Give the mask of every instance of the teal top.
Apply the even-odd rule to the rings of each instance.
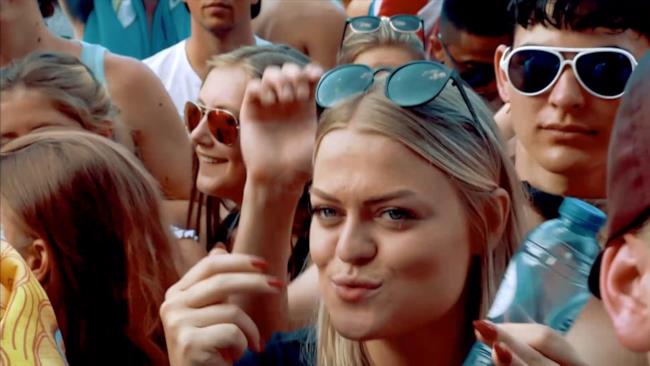
[[[80,61],[90,69],[97,81],[103,85],[107,85],[106,84],[104,61],[104,57],[106,50],[105,48],[99,45],[81,42],[82,47],[80,57]]]
[[[93,0],[94,5],[85,22],[84,41],[102,45],[114,53],[133,57],[139,59],[143,59],[175,44],[189,37],[190,33],[190,16],[182,0],[159,0],[152,18],[151,28],[149,28],[143,0]]]

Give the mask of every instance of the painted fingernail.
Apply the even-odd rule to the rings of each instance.
[[[494,344],[494,348],[497,358],[502,364],[506,365],[510,365],[512,362],[513,358],[512,354],[505,344],[502,342],[498,342]]]
[[[250,261],[252,266],[259,269],[263,271],[266,271],[268,268],[268,263],[264,260],[260,258],[254,258]]]
[[[478,320],[473,322],[474,327],[488,343],[492,343],[497,339],[498,333],[496,327],[492,324],[482,320]]]
[[[284,282],[276,278],[271,278],[267,280],[267,283],[272,287],[279,289],[283,289],[285,285]]]
[[[259,351],[257,352],[263,352],[265,348],[265,343],[263,339],[261,339],[259,340],[258,349]]]

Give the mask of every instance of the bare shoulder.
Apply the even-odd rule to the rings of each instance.
[[[623,365],[632,366],[648,366],[645,355],[632,352],[624,348],[617,340],[613,326],[609,317],[604,308],[602,302],[593,297],[587,304],[584,309],[567,335],[567,340],[582,357],[588,365],[597,366]]]
[[[132,58],[118,55],[111,53],[107,53],[105,59],[105,68],[107,79],[112,93],[113,89],[117,91],[128,90],[131,95],[134,87],[138,90],[148,87],[162,85],[157,77],[149,67],[139,60]]]
[[[142,62],[133,58],[107,53],[105,59],[105,70],[109,91],[117,106],[125,116],[125,122],[133,127],[141,128],[140,124],[148,123],[150,112],[154,111],[161,112],[174,117],[180,121],[172,102],[162,83],[149,67]]]

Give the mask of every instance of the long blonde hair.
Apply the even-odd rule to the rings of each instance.
[[[168,363],[162,324],[158,314],[166,289],[179,278],[172,261],[176,254],[171,235],[160,210],[162,197],[155,180],[125,148],[103,137],[83,131],[42,130],[14,139],[2,147],[0,155],[0,193],[3,209],[8,211],[10,221],[29,238],[43,240],[48,244],[49,274],[44,284],[62,329],[69,364],[93,364],[100,358],[126,364],[164,364]]]
[[[401,143],[426,160],[434,167],[446,174],[459,194],[467,213],[472,240],[482,245],[482,255],[473,259],[469,277],[465,286],[470,296],[480,296],[480,303],[468,315],[470,321],[485,316],[509,261],[520,242],[522,234],[522,208],[524,204],[523,192],[488,108],[475,93],[465,88],[478,115],[479,121],[475,123],[458,90],[449,83],[440,95],[427,104],[416,108],[401,108],[386,98],[383,93],[383,83],[379,80],[367,94],[353,98],[322,113],[317,135],[315,155],[323,138],[331,131],[352,126],[356,129],[378,133]],[[322,366],[329,365],[344,366],[371,365],[370,360],[361,342],[349,340],[339,335],[332,325],[326,307],[322,304],[319,313],[317,331],[317,365]],[[497,243],[488,244],[488,236],[491,231],[490,213],[494,214],[497,210],[492,194],[499,187],[508,192],[511,204],[503,233]],[[471,322],[464,326],[471,339]]]
[[[374,32],[361,33],[349,32],[344,40],[338,55],[337,60],[337,65],[352,63],[361,53],[377,47],[386,46],[398,47],[408,51],[412,55],[414,60],[424,60],[425,56],[422,42],[415,33],[396,32],[388,25],[386,21],[382,21],[378,30]]]

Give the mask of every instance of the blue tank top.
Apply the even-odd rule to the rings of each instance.
[[[82,47],[80,57],[80,61],[88,67],[91,71],[97,80],[99,82],[103,85],[106,85],[104,58],[107,49],[99,45],[81,42]]]
[[[136,58],[143,59],[179,42],[189,37],[190,33],[190,16],[182,0],[159,0],[152,18],[151,28],[149,28],[145,9],[142,0],[93,0],[94,5],[85,22],[84,41],[96,44],[100,44],[109,49],[111,52]]]

